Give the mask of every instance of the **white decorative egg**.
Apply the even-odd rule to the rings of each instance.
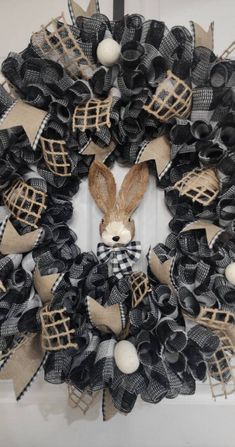
[[[140,362],[138,356],[137,351],[134,345],[130,342],[126,340],[122,340],[116,344],[114,351],[114,358],[117,366],[119,370],[125,374],[129,374],[133,373],[138,369]]]
[[[225,276],[228,281],[233,285],[235,285],[235,262],[233,262],[227,266],[225,270]]]
[[[97,48],[97,57],[100,63],[105,66],[109,67],[113,65],[118,61],[120,54],[120,46],[114,39],[110,38],[106,38],[100,42]]]

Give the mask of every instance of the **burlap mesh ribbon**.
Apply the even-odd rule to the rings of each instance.
[[[219,194],[219,182],[214,169],[213,168],[203,169],[197,168],[185,174],[182,179],[177,182],[173,187],[178,190],[181,196],[185,196],[190,198],[194,202],[198,202],[204,206],[208,206]]]
[[[143,107],[146,111],[154,116],[161,121],[165,122],[169,120],[174,117],[184,118],[188,116],[190,112],[192,104],[192,91],[190,87],[182,80],[177,77],[168,69],[166,79],[160,83],[156,90],[156,91],[152,98],[151,102]]]
[[[89,130],[95,129],[99,131],[101,127],[105,126],[109,127],[111,126],[110,115],[112,103],[112,96],[110,95],[105,99],[91,99],[84,104],[79,105],[75,108],[73,116],[73,122],[72,124],[74,132],[77,128],[82,132]]]
[[[98,399],[100,392],[92,392],[94,391],[88,389],[84,391],[82,391],[77,388],[72,384],[68,383],[68,403],[71,408],[79,408],[83,414],[86,414],[89,409],[93,406]]]
[[[66,177],[71,175],[71,164],[68,157],[68,151],[66,148],[66,143],[64,140],[60,140],[48,139],[41,137],[40,140],[43,154],[45,162],[50,171],[59,176]]]
[[[45,278],[39,274],[38,269],[36,269],[36,276],[34,274],[34,279],[36,278],[37,290],[44,305],[39,311],[39,319],[41,322],[41,333],[25,334],[14,347],[2,355],[0,358],[2,361],[5,357],[7,361],[3,364],[0,370],[0,380],[12,380],[14,387],[17,400],[21,397],[30,385],[44,363],[48,352],[57,351],[69,348],[77,348],[77,344],[74,340],[74,329],[70,327],[70,317],[66,312],[65,308],[55,309],[50,309],[50,302],[53,297],[53,293],[58,283],[58,276],[47,274]]]
[[[208,374],[212,397],[215,398],[223,395],[226,399],[229,394],[233,394],[235,391],[235,313],[225,310],[205,307],[201,307],[200,314],[193,320],[211,330],[220,338],[220,343],[216,351],[208,361]]]
[[[233,52],[234,54],[235,48],[235,41],[233,41],[223,52],[220,57],[222,59],[227,59]]]
[[[142,301],[147,293],[149,293],[151,290],[148,279],[145,273],[141,272],[133,272],[129,277],[129,282],[131,287],[132,293],[132,308],[133,308],[139,305]]]
[[[72,341],[74,336],[75,330],[70,328],[70,317],[65,314],[66,309],[64,308],[53,310],[50,309],[48,305],[41,310],[40,315],[42,331],[41,339],[42,347],[47,351],[57,351],[63,349],[74,348],[78,348],[77,343]]]
[[[81,74],[85,79],[86,75],[85,67],[92,68],[92,64],[86,56],[70,28],[67,24],[63,13],[60,17],[52,19],[46,26],[42,26],[41,31],[34,33],[32,37],[32,44],[40,51],[43,56],[60,62],[72,78],[77,79]]]
[[[4,203],[8,208],[13,216],[18,220],[25,224],[31,225],[34,228],[38,228],[38,222],[40,219],[42,213],[46,208],[46,195],[44,192],[37,189],[29,185],[25,182],[21,180],[17,180],[14,184],[4,191],[3,195],[3,199]]]

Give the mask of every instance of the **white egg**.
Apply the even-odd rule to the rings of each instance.
[[[113,65],[118,61],[120,54],[120,46],[116,41],[111,38],[106,38],[100,42],[97,48],[97,57],[100,63],[105,66],[109,67]]]
[[[235,285],[235,262],[233,262],[227,266],[225,270],[225,276],[228,281],[233,285]]]
[[[125,374],[129,374],[133,373],[138,369],[140,362],[138,356],[137,351],[134,345],[130,342],[126,340],[122,340],[116,344],[114,351],[114,358],[117,366],[119,370]]]

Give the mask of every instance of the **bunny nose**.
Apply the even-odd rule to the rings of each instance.
[[[120,237],[119,236],[115,236],[111,238],[113,239],[112,240],[116,242],[119,241]]]

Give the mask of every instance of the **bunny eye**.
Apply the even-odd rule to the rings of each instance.
[[[131,222],[131,217],[127,220],[130,222]]]
[[[104,223],[104,219],[102,217],[101,221],[102,225]]]

